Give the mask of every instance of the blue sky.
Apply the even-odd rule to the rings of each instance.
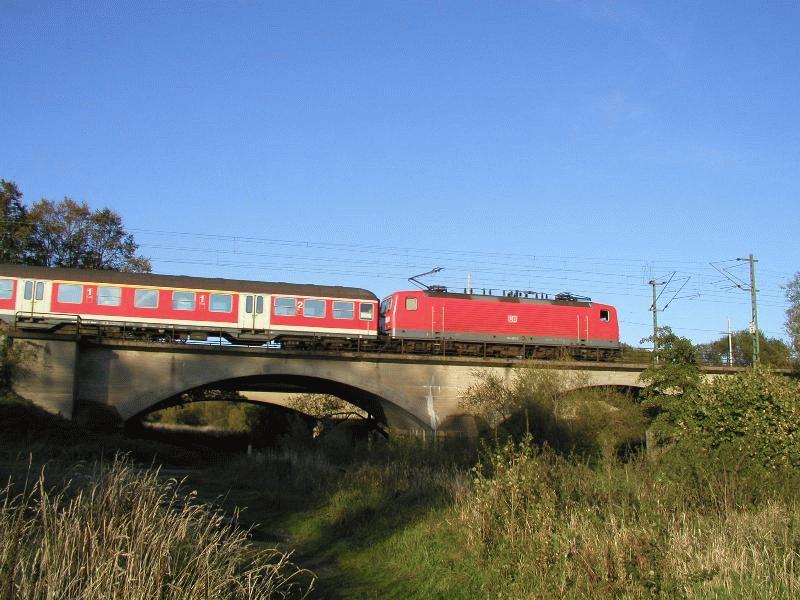
[[[800,188],[800,46],[797,41],[800,5],[794,2],[508,2],[74,3],[1,2],[0,65],[2,69],[0,177],[18,182],[28,200],[68,196],[120,212],[158,272],[355,285],[383,294],[408,286],[407,277],[439,265],[446,269],[432,281],[463,288],[470,271],[476,287],[571,291],[619,306],[623,340],[635,344],[651,330],[649,278],[674,278],[659,302],[665,304],[692,277],[659,319],[697,342],[715,338],[731,317],[735,329],[745,328],[750,318],[749,294],[728,288],[708,263],[755,254],[759,260],[760,324],[770,335],[782,335],[785,305],[780,285],[800,269],[798,199]]]

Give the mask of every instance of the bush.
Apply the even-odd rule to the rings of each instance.
[[[676,412],[674,419],[678,427],[677,437],[701,447],[755,461],[769,467],[788,466],[800,469],[800,383],[783,376],[777,376],[764,368],[740,373],[734,376],[719,377],[701,387],[699,393],[686,396],[680,406],[673,408]]]

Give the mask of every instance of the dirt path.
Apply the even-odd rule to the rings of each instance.
[[[343,597],[336,591],[340,588],[344,576],[334,560],[304,550],[287,530],[269,525],[274,521],[269,511],[262,509],[257,495],[252,492],[241,492],[234,488],[225,489],[216,482],[210,482],[204,479],[205,471],[200,468],[162,468],[159,473],[165,479],[185,480],[186,490],[195,490],[201,502],[222,507],[232,520],[234,511],[238,508],[239,514],[236,522],[239,527],[250,530],[254,547],[261,549],[275,549],[284,553],[291,552],[291,561],[299,567],[313,572],[317,578],[314,590],[309,598],[329,599]]]

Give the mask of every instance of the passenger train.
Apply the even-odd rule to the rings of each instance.
[[[177,341],[223,339],[236,344],[276,344],[285,349],[370,351],[506,357],[548,358],[566,354],[578,358],[610,359],[620,352],[618,322],[615,307],[568,294],[548,295],[517,291],[495,294],[453,293],[441,287],[394,292],[381,301],[370,291],[359,288],[150,274],[40,267],[0,264],[0,317],[20,329],[86,336],[119,337]]]

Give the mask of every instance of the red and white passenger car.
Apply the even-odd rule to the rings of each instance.
[[[299,341],[323,337],[330,340],[376,340],[378,335],[377,319],[378,298],[369,291],[359,288],[146,274],[8,265],[0,265],[0,317],[24,327],[54,330],[67,324],[80,322],[80,328],[101,327],[105,333],[140,332],[171,333],[180,339],[208,336],[220,336],[235,341],[280,341],[286,346],[298,345]]]

